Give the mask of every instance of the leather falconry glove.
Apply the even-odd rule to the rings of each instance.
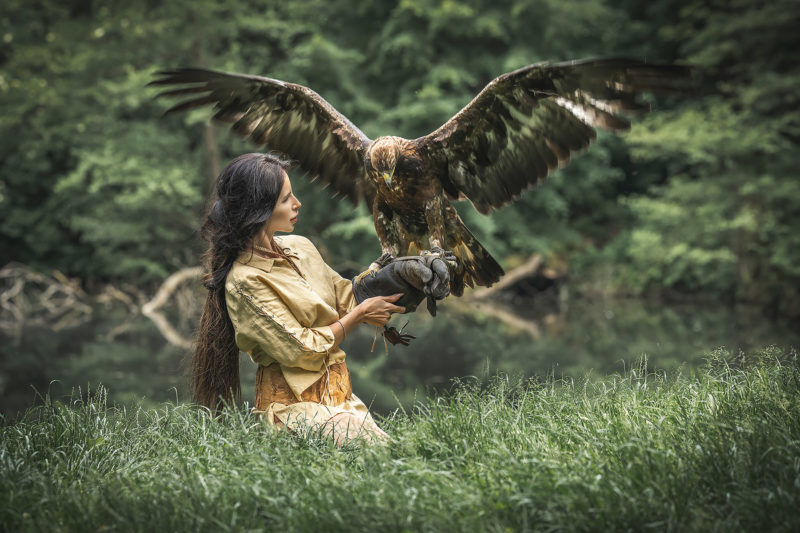
[[[405,307],[406,313],[415,311],[420,302],[427,298],[427,307],[432,316],[436,316],[436,300],[440,300],[449,295],[449,285],[450,279],[448,265],[437,253],[430,253],[425,255],[400,257],[396,259],[384,258],[384,266],[376,271],[366,271],[353,278],[353,288],[356,301],[360,303],[368,298],[376,296],[388,296],[399,293],[404,295],[394,304]]]

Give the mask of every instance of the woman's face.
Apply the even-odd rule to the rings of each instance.
[[[270,237],[275,231],[286,232],[292,232],[295,224],[297,223],[298,211],[302,204],[299,201],[293,194],[290,181],[287,174],[283,172],[284,182],[281,192],[271,216],[267,224],[267,233]]]

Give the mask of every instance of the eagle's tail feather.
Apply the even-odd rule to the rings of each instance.
[[[466,226],[459,220],[458,226],[451,229],[448,235],[448,248],[456,255],[459,264],[456,272],[451,281],[451,293],[455,296],[461,296],[464,291],[465,285],[472,287],[476,285],[487,287],[498,281],[504,273],[503,269],[491,255],[472,234]]]

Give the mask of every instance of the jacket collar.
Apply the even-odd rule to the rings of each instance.
[[[276,261],[281,262],[286,260],[279,258],[267,258],[259,255],[251,250],[244,250],[238,257],[236,261],[242,264],[263,270],[265,272],[269,273]],[[299,253],[287,245],[281,237],[275,237],[275,243],[282,248],[287,255],[293,258],[300,259]]]
[[[241,264],[260,269],[266,272],[270,272],[276,259],[263,257],[250,250],[244,250],[238,257],[236,261]]]
[[[300,257],[299,251],[294,249],[289,246],[287,241],[286,236],[273,237],[275,242],[288,256],[299,259]]]

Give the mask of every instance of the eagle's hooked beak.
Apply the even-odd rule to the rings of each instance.
[[[385,182],[388,187],[391,187],[391,184],[393,175],[393,171],[391,172],[384,172],[386,171],[382,172],[382,176]]]

